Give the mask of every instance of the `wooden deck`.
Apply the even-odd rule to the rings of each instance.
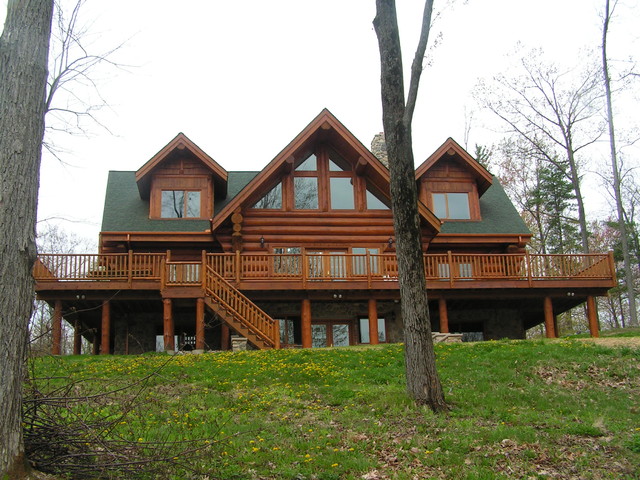
[[[241,290],[393,290],[398,288],[396,258],[394,254],[208,254],[203,252],[201,260],[173,262],[168,255],[163,253],[128,253],[124,254],[76,254],[70,255],[40,254],[33,270],[37,291],[82,289],[87,290],[160,290],[182,288],[206,288],[206,272],[209,268],[223,279]],[[535,254],[446,254],[424,254],[424,265],[428,289],[446,290],[520,288],[610,288],[617,284],[612,254],[539,255]]]

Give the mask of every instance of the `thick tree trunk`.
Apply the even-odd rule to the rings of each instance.
[[[20,478],[25,468],[21,415],[22,399],[22,383],[24,379],[28,327],[33,301],[33,280],[30,272],[36,255],[35,240],[35,226],[42,140],[44,131],[45,95],[48,51],[53,5],[53,0],[9,0],[5,25],[0,41],[0,403],[4,411],[0,418],[0,478]]]
[[[605,1],[605,16],[603,26],[602,49],[602,54],[603,74],[604,80],[610,143],[610,149],[613,180],[613,186],[621,243],[625,273],[625,279],[629,308],[629,322],[630,326],[638,326],[633,274],[631,266],[627,228],[622,200],[621,183],[617,158],[617,153],[615,141],[615,133],[613,117],[612,98],[611,84],[608,66],[607,52],[606,48],[611,9],[609,0]]]
[[[402,60],[394,0],[376,0],[377,13],[374,24],[378,39],[381,59],[381,87],[383,114],[383,123],[390,167],[391,182],[390,186],[395,229],[401,304],[404,330],[407,391],[418,403],[427,404],[433,411],[442,411],[447,409],[436,367],[427,299],[425,277],[422,256],[420,223],[417,204],[417,194],[412,146],[411,122],[430,24],[432,1],[426,1],[421,38],[412,67],[412,75],[408,99],[405,106]]]

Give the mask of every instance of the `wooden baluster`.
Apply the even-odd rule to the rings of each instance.
[[[200,279],[201,287],[204,289],[206,286],[206,277],[207,259],[206,255],[207,255],[205,250],[202,250],[201,258],[200,273]]]
[[[241,275],[241,262],[240,251],[236,249],[235,256],[235,273],[236,283],[240,283]]]
[[[133,279],[133,251],[130,249],[128,252],[127,262],[128,264],[127,272],[128,282],[129,287],[131,288],[132,283]]]

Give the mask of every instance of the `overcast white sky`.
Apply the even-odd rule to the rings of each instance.
[[[92,138],[58,136],[53,140],[65,150],[66,166],[47,156],[43,162],[39,218],[65,217],[64,227],[96,239],[101,221],[107,170],[136,170],[181,131],[228,170],[260,170],[326,106],[368,147],[374,134],[382,130],[379,84],[379,57],[373,23],[375,0],[180,0],[89,0],[84,17],[92,22],[97,50],[130,38],[116,58],[131,69],[99,74],[100,91],[112,107],[98,115],[112,133],[94,126]],[[529,47],[541,47],[556,60],[573,65],[587,47],[599,46],[603,0],[464,0],[458,0],[438,17],[432,39],[441,31],[437,47],[430,52],[430,65],[424,72],[414,123],[414,154],[419,164],[450,135],[463,145],[466,114],[475,107],[469,94],[480,77],[491,77],[508,68],[513,59],[508,58],[519,41]],[[625,6],[613,27],[611,49],[616,57],[640,56],[640,43],[637,31],[640,10],[637,0],[623,0]],[[423,1],[398,1],[406,67],[410,64],[417,39]],[[470,151],[475,143],[489,144],[496,140],[496,133],[482,127],[481,114],[476,114],[469,141]],[[3,23],[6,0],[0,2],[0,19]],[[436,8],[443,8],[445,0],[436,0]]]

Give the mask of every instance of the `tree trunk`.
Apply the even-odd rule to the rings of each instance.
[[[576,198],[578,210],[578,219],[580,227],[580,232],[582,248],[582,253],[589,253],[588,231],[585,207],[581,191],[580,178],[572,144],[570,136],[567,140],[567,157],[570,170],[570,177]]]
[[[606,48],[607,36],[610,20],[610,1],[606,0],[605,5],[605,16],[603,25],[602,52],[603,76],[605,88],[605,93],[607,108],[607,116],[609,131],[611,160],[613,179],[613,186],[621,243],[625,273],[625,278],[629,309],[629,326],[638,326],[636,306],[633,273],[631,267],[631,262],[629,249],[627,228],[622,201],[621,184],[617,159],[617,154],[615,142],[615,134],[613,118],[611,86]]]
[[[421,38],[412,67],[412,74],[408,98],[405,106],[402,60],[394,0],[376,0],[377,13],[374,24],[378,39],[381,59],[381,89],[383,113],[383,124],[390,168],[390,185],[396,244],[405,347],[407,390],[417,403],[426,404],[435,412],[448,409],[437,372],[431,331],[421,244],[421,233],[417,202],[417,194],[412,146],[411,125],[417,91],[430,25],[432,1],[428,0],[425,6]]]
[[[44,131],[45,95],[48,51],[53,5],[53,0],[9,0],[5,25],[0,41],[0,366],[0,403],[4,411],[0,418],[0,478],[20,478],[26,468],[22,438],[22,385],[25,373],[25,356],[27,344],[28,326],[34,295],[31,271],[36,254],[35,241],[35,227],[42,139]]]

